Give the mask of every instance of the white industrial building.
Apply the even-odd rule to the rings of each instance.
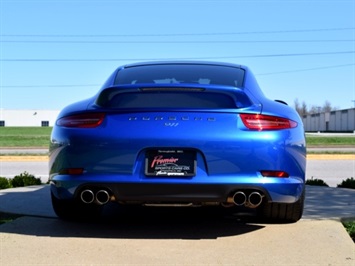
[[[14,110],[0,109],[0,127],[36,127],[53,126],[60,111],[58,110],[43,110],[39,109],[21,110]]]
[[[307,115],[303,117],[303,122],[306,132],[355,132],[355,107],[350,109],[338,110],[329,112],[325,112]]]

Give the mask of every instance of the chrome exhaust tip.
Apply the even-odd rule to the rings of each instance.
[[[92,191],[88,189],[87,190],[83,190],[80,195],[80,197],[81,201],[87,204],[93,203],[95,199],[95,195],[94,195],[93,191]]]
[[[95,198],[97,203],[101,205],[108,203],[110,199],[110,195],[108,191],[104,190],[100,190],[96,193],[96,197]]]
[[[247,198],[244,192],[240,191],[237,191],[232,197],[233,199],[233,203],[238,206],[241,206],[245,204],[247,199]]]
[[[263,199],[263,195],[262,195],[258,192],[253,192],[249,195],[248,200],[248,207],[252,208],[256,208],[257,207],[261,204]]]

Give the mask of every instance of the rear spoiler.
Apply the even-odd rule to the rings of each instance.
[[[129,107],[134,108],[138,108],[138,101],[135,106],[133,103],[135,100],[140,101],[142,109],[146,103],[148,107],[153,107],[154,103],[148,104],[147,101],[156,102],[161,108],[158,97],[163,101],[169,101],[172,108],[176,104],[176,108],[187,108],[189,103],[193,105],[195,101],[197,106],[191,106],[191,108],[210,108],[235,109],[253,107],[260,105],[259,103],[251,100],[254,97],[249,97],[244,89],[230,86],[218,85],[190,84],[152,84],[149,83],[145,84],[119,85],[106,88],[100,91],[96,98],[95,104],[101,107],[106,108],[125,108]],[[132,102],[132,107],[127,103]],[[178,104],[180,100],[182,104]],[[206,103],[206,107],[202,106]],[[137,99],[141,97],[143,99]]]

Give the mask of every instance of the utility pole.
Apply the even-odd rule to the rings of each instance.
[[[321,120],[320,116],[321,108],[320,106],[317,107],[318,111],[318,133],[320,133],[320,124]]]

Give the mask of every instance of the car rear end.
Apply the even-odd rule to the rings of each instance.
[[[273,204],[303,208],[305,165],[305,144],[302,124],[287,106],[269,101],[261,95],[259,99],[246,88],[247,80],[243,80],[239,87],[226,84],[205,84],[179,81],[172,83],[139,82],[119,84],[115,83],[103,88],[98,95],[85,103],[88,107],[84,109],[70,107],[62,112],[52,133],[50,171],[53,196],[55,200],[75,200],[89,206],[99,206],[111,201],[127,204],[137,204],[151,206],[193,206],[214,205],[259,208],[268,212]],[[284,215],[286,220],[298,220],[303,213],[300,209],[296,215],[279,214],[276,218]],[[248,75],[242,74],[241,78],[245,79]]]

